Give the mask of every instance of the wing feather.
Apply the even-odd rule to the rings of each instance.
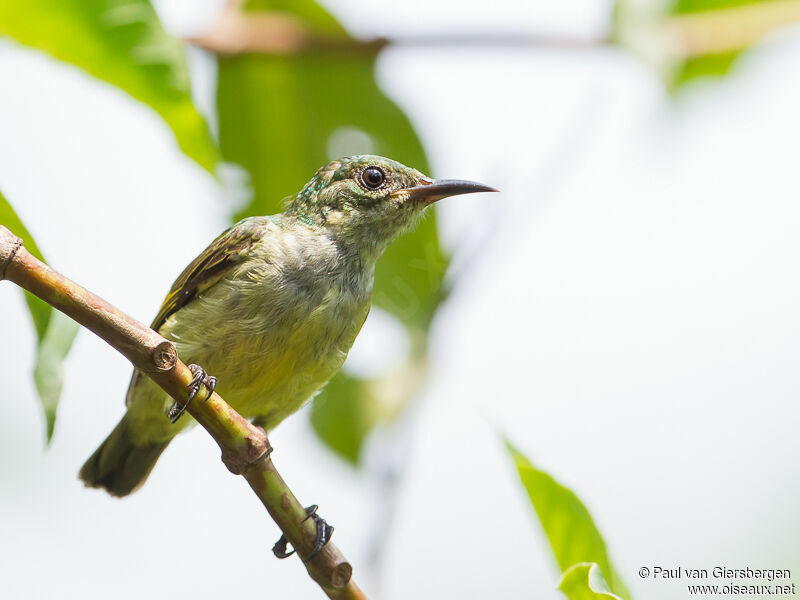
[[[159,329],[169,317],[200,293],[214,285],[228,270],[245,259],[254,243],[263,237],[269,229],[269,220],[264,217],[251,217],[241,221],[221,234],[198,256],[186,267],[173,284],[151,326],[155,330]]]

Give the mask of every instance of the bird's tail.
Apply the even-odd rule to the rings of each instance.
[[[79,477],[87,487],[102,488],[113,496],[120,497],[128,495],[143,485],[169,441],[158,441],[143,445],[135,445],[131,439],[129,415],[126,414],[106,439],[80,469]]]

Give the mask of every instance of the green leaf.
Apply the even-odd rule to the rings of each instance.
[[[765,0],[675,0],[672,6],[671,14],[684,14],[729,8],[751,4],[757,4]]]
[[[629,596],[620,579],[612,567],[604,540],[594,523],[588,510],[575,493],[557,482],[547,473],[534,467],[530,461],[506,439],[506,446],[513,459],[522,481],[552,549],[557,563],[562,572],[579,563],[596,563],[600,569],[608,578],[610,588],[620,595]]]
[[[691,81],[708,77],[719,77],[724,75],[729,72],[732,67],[734,62],[741,54],[741,52],[728,52],[730,53],[715,54],[707,55],[695,58],[690,58],[682,62],[679,69],[676,71],[672,85],[673,90],[679,88]]]
[[[299,191],[320,166],[343,154],[363,152],[362,142],[371,143],[373,151],[426,171],[427,163],[421,144],[407,118],[397,106],[381,92],[374,78],[374,55],[311,52],[290,56],[245,55],[219,58],[218,102],[220,126],[220,145],[224,159],[240,164],[251,174],[254,195],[252,201],[236,217],[281,212],[282,199]],[[435,217],[432,212],[416,229],[396,242],[388,249],[377,268],[374,298],[376,303],[410,325],[426,328],[441,298],[441,283],[447,264],[438,242]],[[247,4],[251,8],[289,12],[301,18],[318,33],[345,35],[338,23],[313,1],[258,1]],[[330,156],[328,151],[332,138],[342,140],[336,156]]]
[[[15,235],[23,240],[24,246],[30,253],[40,260],[44,261],[42,254],[30,233],[19,218],[9,203],[0,191],[0,224],[6,227]],[[25,290],[24,295],[40,342],[45,336],[53,309],[46,303]]]
[[[709,54],[686,58],[675,70],[671,88],[676,89],[693,80],[708,77],[717,77],[722,76],[729,72],[737,58],[741,55],[741,51],[726,52]],[[709,11],[713,11],[740,6],[763,3],[765,0],[677,0],[674,5],[671,14],[676,15],[688,14]]]
[[[45,415],[46,423],[46,436],[48,443],[53,436],[58,404],[63,384],[63,369],[62,365],[71,347],[79,328],[77,323],[62,313],[53,311],[45,334],[39,345],[34,372],[34,380]]]
[[[622,600],[619,596],[613,594],[604,578],[600,567],[595,563],[585,563],[575,564],[564,573],[558,585],[558,589],[562,591],[569,600]]]
[[[377,422],[380,416],[376,404],[369,391],[367,382],[353,377],[341,372],[323,390],[313,401],[311,413],[311,423],[316,433],[333,451],[352,464],[357,464],[362,446],[367,435]]]
[[[66,316],[56,311],[45,302],[25,291],[25,296],[38,338],[38,344],[34,372],[34,380],[46,418],[46,440],[50,441],[54,431],[57,407],[63,384],[63,375],[62,364],[71,347],[78,330],[78,325]],[[4,197],[0,192],[0,223],[23,240],[25,248],[40,260],[44,259],[32,236]]]
[[[223,159],[244,166],[251,179],[253,198],[234,218],[257,214],[273,214],[283,211],[283,199],[298,192],[320,166],[339,156],[369,152],[387,156],[426,172],[428,167],[422,146],[407,117],[379,88],[375,79],[375,56],[367,53],[321,52],[310,51],[288,56],[266,55],[240,55],[219,58],[218,83],[219,137]],[[435,215],[432,211],[415,230],[395,242],[377,264],[373,301],[403,322],[413,337],[426,336],[428,326],[443,296],[442,283],[447,264],[438,241]],[[380,417],[375,398],[367,390],[375,386],[339,374],[315,401],[311,422],[322,440],[349,462],[356,462],[365,437]],[[251,0],[247,5],[248,10],[264,11],[273,10],[294,15],[315,33],[331,37],[347,35],[341,25],[318,4],[310,0]]]
[[[9,36],[22,44],[39,49],[60,60],[74,64],[94,76],[120,88],[156,111],[173,131],[183,152],[211,172],[217,159],[217,151],[204,120],[197,111],[191,100],[188,71],[182,45],[166,33],[148,0],[3,0],[0,4],[0,34]]]
[[[362,447],[366,438],[375,425],[383,421],[389,421],[401,414],[409,401],[422,386],[427,376],[427,352],[418,339],[411,342],[413,350],[408,361],[395,370],[378,379],[367,380],[354,377],[345,372],[340,372],[314,400],[311,413],[311,423],[318,436],[333,450],[343,458],[354,465],[358,463]]]
[[[644,0],[616,0],[612,38],[644,58],[658,73],[670,90],[677,91],[687,83],[698,79],[723,76],[728,73],[741,55],[774,30],[796,22],[796,8],[792,3],[779,0],[677,0],[661,5]]]

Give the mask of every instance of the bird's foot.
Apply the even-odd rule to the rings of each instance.
[[[310,560],[316,556],[330,539],[334,530],[326,521],[316,514],[318,507],[317,505],[311,505],[305,509],[307,516],[305,520],[312,519],[316,526],[316,536],[314,546],[311,553],[308,558]],[[287,546],[288,542],[285,536],[282,535],[273,547],[273,552],[277,558],[281,559],[286,558],[294,554],[295,550],[287,551]]]
[[[214,390],[217,382],[216,377],[208,376],[205,371],[201,366],[191,363],[188,367],[194,376],[188,387],[190,391],[187,401],[182,406],[178,402],[174,402],[169,411],[168,416],[172,424],[176,423],[186,410],[204,384],[208,390],[209,396]]]

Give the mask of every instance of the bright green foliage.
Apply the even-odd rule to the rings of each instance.
[[[727,53],[715,54],[694,58],[690,58],[682,63],[679,70],[675,73],[675,78],[672,84],[673,88],[677,88],[690,81],[705,77],[725,75],[732,67],[733,63],[742,52],[729,52]]]
[[[40,339],[34,371],[34,380],[46,418],[46,432],[47,442],[51,440],[54,430],[58,404],[62,389],[63,381],[63,371],[62,364],[70,350],[79,328],[77,323],[62,313],[54,310],[44,336]]]
[[[672,10],[673,14],[682,14],[729,8],[751,4],[756,4],[765,0],[676,0]]]
[[[62,363],[72,344],[78,330],[78,325],[72,320],[51,308],[48,304],[25,291],[25,297],[37,333],[38,343],[36,362],[34,370],[34,379],[46,417],[46,435],[48,443],[53,434],[57,408],[63,381]],[[25,248],[40,260],[44,260],[33,238],[6,200],[0,192],[0,223],[23,240]]]
[[[687,82],[703,77],[726,75],[741,52],[726,52],[690,58],[683,62],[675,74],[673,84],[676,88]],[[677,0],[673,9],[673,14],[677,15],[698,12],[717,10],[751,4],[758,4],[766,0]]]
[[[366,53],[307,52],[289,56],[247,55],[219,58],[218,102],[220,147],[225,160],[241,164],[251,175],[254,195],[251,203],[236,216],[280,213],[283,198],[299,191],[321,165],[341,155],[368,152],[384,155],[427,173],[428,169],[422,146],[406,116],[378,87],[374,74],[375,56]],[[393,243],[377,265],[373,301],[402,321],[414,337],[424,335],[442,296],[442,280],[447,263],[438,242],[435,218],[432,212],[415,230]],[[315,404],[312,422],[321,438],[344,457],[355,463],[363,440],[379,416],[366,388],[340,374]],[[251,10],[275,10],[296,15],[316,33],[330,37],[347,36],[344,30],[324,9],[311,0],[253,0],[246,6]],[[371,148],[345,146],[335,150],[336,156],[328,155],[331,137],[344,130],[355,130],[372,144]]]
[[[44,261],[42,254],[30,233],[19,218],[9,203],[0,191],[0,224],[6,227],[15,235],[23,240],[25,249],[40,260]],[[49,323],[53,310],[48,304],[26,291],[25,296],[39,340],[43,339]]]
[[[595,563],[579,563],[568,569],[563,575],[558,587],[566,596],[570,600],[621,600],[621,598],[611,592],[599,566]]]
[[[94,76],[115,85],[152,108],[162,117],[173,131],[182,150],[204,168],[211,171],[217,159],[217,152],[205,122],[191,102],[188,72],[181,44],[165,32],[148,0],[3,0],[0,4],[0,35],[6,35],[25,45],[40,49],[58,59],[74,64]]]
[[[621,596],[630,596],[612,567],[603,538],[594,523],[587,509],[575,493],[557,482],[548,474],[534,467],[530,461],[507,440],[506,445],[517,467],[520,477],[551,546],[559,568],[563,572],[580,563],[596,563],[601,571],[608,579],[611,589]]]
[[[357,463],[363,440],[381,417],[366,382],[340,372],[323,390],[315,399],[312,406],[311,423],[317,433],[332,450],[353,464]]]
[[[657,6],[647,0],[616,0],[613,38],[624,44],[631,39],[637,40],[631,49],[644,55],[659,73],[669,88],[674,91],[679,90],[688,82],[702,78],[723,76],[729,72],[738,57],[749,48],[746,47],[717,53],[685,57],[679,54],[672,55],[674,38],[666,45],[662,35],[643,35],[647,27],[655,27],[656,31],[672,18],[701,12],[711,22],[724,17],[724,10],[743,6],[764,5],[774,5],[781,0],[676,0],[671,4],[665,4],[663,12],[658,12]],[[706,32],[710,40],[721,31],[732,26],[716,22],[714,29]],[[638,47],[643,39],[649,41],[644,47]]]

